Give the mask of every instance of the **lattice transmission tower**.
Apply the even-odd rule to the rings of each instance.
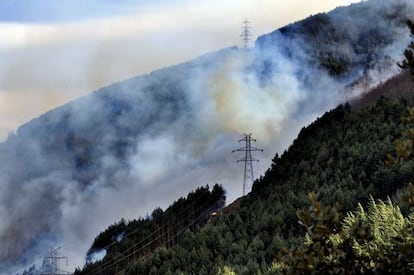
[[[66,266],[68,263],[67,257],[61,255],[59,251],[60,247],[59,247],[55,249],[51,249],[50,256],[44,258],[44,265],[48,262],[50,263],[51,269],[50,271],[46,272],[39,273],[39,275],[68,275],[72,274],[72,273],[64,271],[59,268],[59,261],[62,260],[66,260]]]
[[[243,47],[246,49],[249,48],[249,44],[251,33],[250,28],[251,30],[250,23],[246,18],[242,23],[242,31],[241,35],[243,43]]]
[[[244,134],[243,138],[238,141],[240,142],[244,142],[245,146],[241,148],[232,151],[232,153],[237,152],[245,152],[245,154],[244,158],[237,160],[238,164],[240,162],[244,162],[244,168],[243,189],[243,197],[246,193],[247,185],[250,178],[250,182],[253,183],[254,177],[253,166],[253,162],[258,162],[259,160],[252,157],[252,152],[254,151],[258,151],[263,152],[263,149],[261,149],[251,146],[252,141],[253,142],[257,142],[255,141],[257,140],[252,138],[252,134]]]

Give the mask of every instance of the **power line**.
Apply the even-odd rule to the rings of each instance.
[[[103,247],[99,247],[98,250],[107,250],[111,247],[117,244],[119,244],[125,240],[130,236],[136,233],[142,229],[139,227],[137,227],[137,228],[128,233],[124,235],[120,241],[116,240]],[[181,216],[192,209],[194,210],[193,207],[197,202],[196,201],[192,201],[192,202],[179,212],[176,216],[179,217]],[[160,226],[158,229],[154,231],[149,235],[138,243],[133,246],[132,249],[136,246],[140,244],[145,240],[151,236],[156,234],[163,229]]]
[[[251,146],[251,142],[257,142],[255,141],[257,140],[252,138],[252,134],[244,134],[244,137],[237,142],[245,142],[245,146],[241,148],[232,151],[232,153],[237,152],[245,152],[245,154],[244,158],[237,160],[237,162],[244,162],[244,168],[243,189],[243,197],[246,193],[247,185],[249,178],[252,184],[254,179],[253,166],[252,162],[256,162],[260,161],[252,157],[252,152],[254,151],[258,151],[263,152],[263,149],[261,149]]]
[[[246,19],[242,22],[242,31],[241,35],[243,43],[243,47],[246,49],[249,48],[249,42],[251,34],[250,28],[251,30],[250,24],[249,26],[250,22]]]
[[[192,210],[191,213],[187,214],[186,218],[182,219],[174,224],[173,224],[172,228],[180,228],[184,223],[187,218],[194,216],[195,213],[201,211],[203,212],[194,219],[187,225],[180,229],[174,235],[174,231],[172,236],[167,233],[169,232],[161,232],[161,236],[157,233],[161,230],[161,227],[159,228],[131,247],[122,252],[122,256],[114,261],[106,264],[100,267],[98,265],[97,269],[93,270],[91,274],[103,274],[104,271],[115,266],[120,263],[127,260],[131,257],[136,258],[130,262],[134,263],[138,257],[141,255],[140,251],[144,253],[145,257],[151,256],[156,249],[164,245],[168,248],[168,244],[176,237],[183,234],[186,230],[193,226],[203,217],[207,217],[208,213],[213,212],[217,207],[217,203],[223,198],[221,197],[217,198],[213,197],[197,208]],[[162,244],[157,246],[155,249],[151,249],[151,247],[158,239],[161,239]],[[209,206],[206,210],[201,210],[208,205],[213,202],[215,203]],[[150,253],[146,254],[145,249],[149,247]],[[166,240],[163,240],[166,234],[168,234]]]

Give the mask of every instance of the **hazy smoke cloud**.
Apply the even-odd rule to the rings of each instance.
[[[359,0],[320,0],[308,1],[305,6],[302,0],[292,0],[288,2],[280,0],[263,0],[259,3],[254,0],[227,0],[225,5],[219,0],[202,1],[198,0],[185,0],[177,1],[153,0],[151,3],[133,0],[116,1],[110,0],[73,1],[34,0],[29,3],[25,0],[0,1],[0,85],[0,141],[4,141],[9,133],[13,131],[20,125],[45,111],[73,100],[98,88],[129,77],[142,74],[167,65],[179,63],[209,51],[229,46],[240,41],[239,31],[241,19],[247,15],[252,22],[252,37],[272,30],[283,24],[302,18],[312,13],[331,9],[336,6],[348,4]]]
[[[382,64],[395,64],[407,42],[408,33],[403,24],[393,25],[386,21],[374,4],[383,2],[371,1],[366,3],[372,12],[359,20],[351,18],[352,12],[337,11],[333,14],[346,30],[358,26],[352,33],[359,36],[373,29],[393,38],[386,46],[377,50],[373,66],[366,67],[368,57],[358,52],[350,41],[347,50],[354,64],[344,78],[332,77],[312,60],[317,46],[326,47],[276,32],[260,39],[254,49],[246,50],[231,48],[203,56],[188,63],[168,68],[112,85],[63,107],[52,111],[22,127],[4,143],[0,145],[0,240],[0,264],[17,266],[20,260],[45,253],[51,244],[63,245],[63,251],[70,259],[70,268],[83,264],[86,252],[96,234],[123,217],[127,219],[143,216],[158,206],[165,207],[174,200],[201,185],[219,183],[224,185],[230,202],[241,194],[242,168],[233,162],[242,156],[229,153],[243,144],[236,144],[242,132],[251,133],[258,139],[257,147],[265,148],[264,153],[257,156],[261,161],[256,168],[256,175],[262,173],[269,165],[274,154],[287,148],[299,129],[335,105],[359,94],[370,86],[376,85],[396,72],[395,66]],[[412,14],[413,4],[408,2],[404,12]],[[374,27],[369,24],[372,18],[376,19]],[[364,79],[364,85],[358,85],[360,79]]]
[[[89,263],[93,263],[97,262],[101,260],[105,257],[107,253],[106,249],[102,249],[97,251],[96,251],[90,254],[88,258],[87,256],[86,262]]]

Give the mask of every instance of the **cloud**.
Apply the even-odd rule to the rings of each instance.
[[[254,36],[270,31],[291,21],[296,20],[315,12],[332,8],[337,5],[345,5],[352,1],[313,1],[304,5],[300,0],[282,4],[278,1],[225,1],[173,1],[153,1],[148,5],[138,1],[68,1],[60,2],[45,0],[23,1],[0,1],[0,94],[16,93],[31,95],[37,94],[42,103],[53,97],[49,104],[29,105],[21,102],[15,105],[14,110],[0,109],[0,117],[9,117],[8,123],[0,125],[0,140],[16,129],[18,125],[46,111],[106,85],[136,75],[148,72],[161,67],[181,62],[214,49],[225,47],[240,43],[240,21],[246,17],[250,18]],[[4,103],[9,98],[17,98],[13,95],[5,96]],[[95,10],[100,10],[102,14],[96,14]]]
[[[56,22],[66,22],[83,20],[87,20],[93,18],[99,18],[140,13],[140,14],[147,13],[151,11],[163,12],[172,8],[189,9],[193,12],[209,13],[218,15],[227,14],[231,11],[234,13],[251,13],[252,10],[269,10],[269,8],[277,8],[278,11],[287,11],[294,14],[303,12],[303,2],[298,0],[287,3],[279,1],[259,1],[245,0],[241,1],[229,0],[224,3],[216,0],[207,3],[201,0],[193,1],[185,0],[175,1],[157,0],[143,3],[142,1],[134,0],[124,0],[120,1],[106,0],[91,0],[87,1],[77,0],[58,2],[51,0],[33,0],[29,2],[22,0],[0,1],[0,21],[9,22],[33,22],[37,23]],[[307,3],[306,7],[308,12],[321,11],[341,5],[346,5],[352,2],[358,2],[350,0],[335,0],[328,3],[322,0],[318,0]],[[287,14],[282,12],[281,15]]]
[[[121,1],[105,0],[88,0],[90,1],[75,0],[60,2],[49,0],[33,0],[28,2],[23,0],[13,0],[9,1],[4,1],[0,2],[0,20],[8,22],[62,22],[84,20],[92,18],[98,18],[110,16],[126,14],[136,12],[140,10],[147,10],[148,6],[151,7],[162,4],[166,5],[165,1],[153,1],[149,2],[144,5],[139,1],[125,0]]]

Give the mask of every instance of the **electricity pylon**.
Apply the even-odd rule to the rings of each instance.
[[[246,18],[242,23],[242,33],[241,35],[243,43],[243,46],[246,50],[249,46],[249,42],[251,34],[250,27],[250,23]]]
[[[52,271],[39,273],[39,275],[67,275],[71,274],[71,273],[64,271],[59,268],[59,261],[64,259],[65,261],[66,259],[66,266],[67,264],[67,257],[63,256],[60,256],[60,252],[58,250],[62,247],[59,247],[55,249],[51,249],[50,256],[44,258],[44,263],[47,261],[49,261],[51,266],[51,270]]]
[[[245,142],[245,147],[240,148],[232,151],[232,153],[237,152],[245,152],[245,154],[244,158],[237,160],[237,162],[244,162],[245,166],[244,167],[243,191],[243,196],[246,194],[247,184],[248,179],[250,179],[252,184],[254,179],[253,166],[253,162],[257,162],[260,161],[252,157],[252,152],[254,151],[258,151],[263,152],[263,149],[261,149],[251,146],[251,142],[257,142],[255,141],[257,140],[252,138],[252,134],[244,134],[243,138],[238,141],[241,142]]]

